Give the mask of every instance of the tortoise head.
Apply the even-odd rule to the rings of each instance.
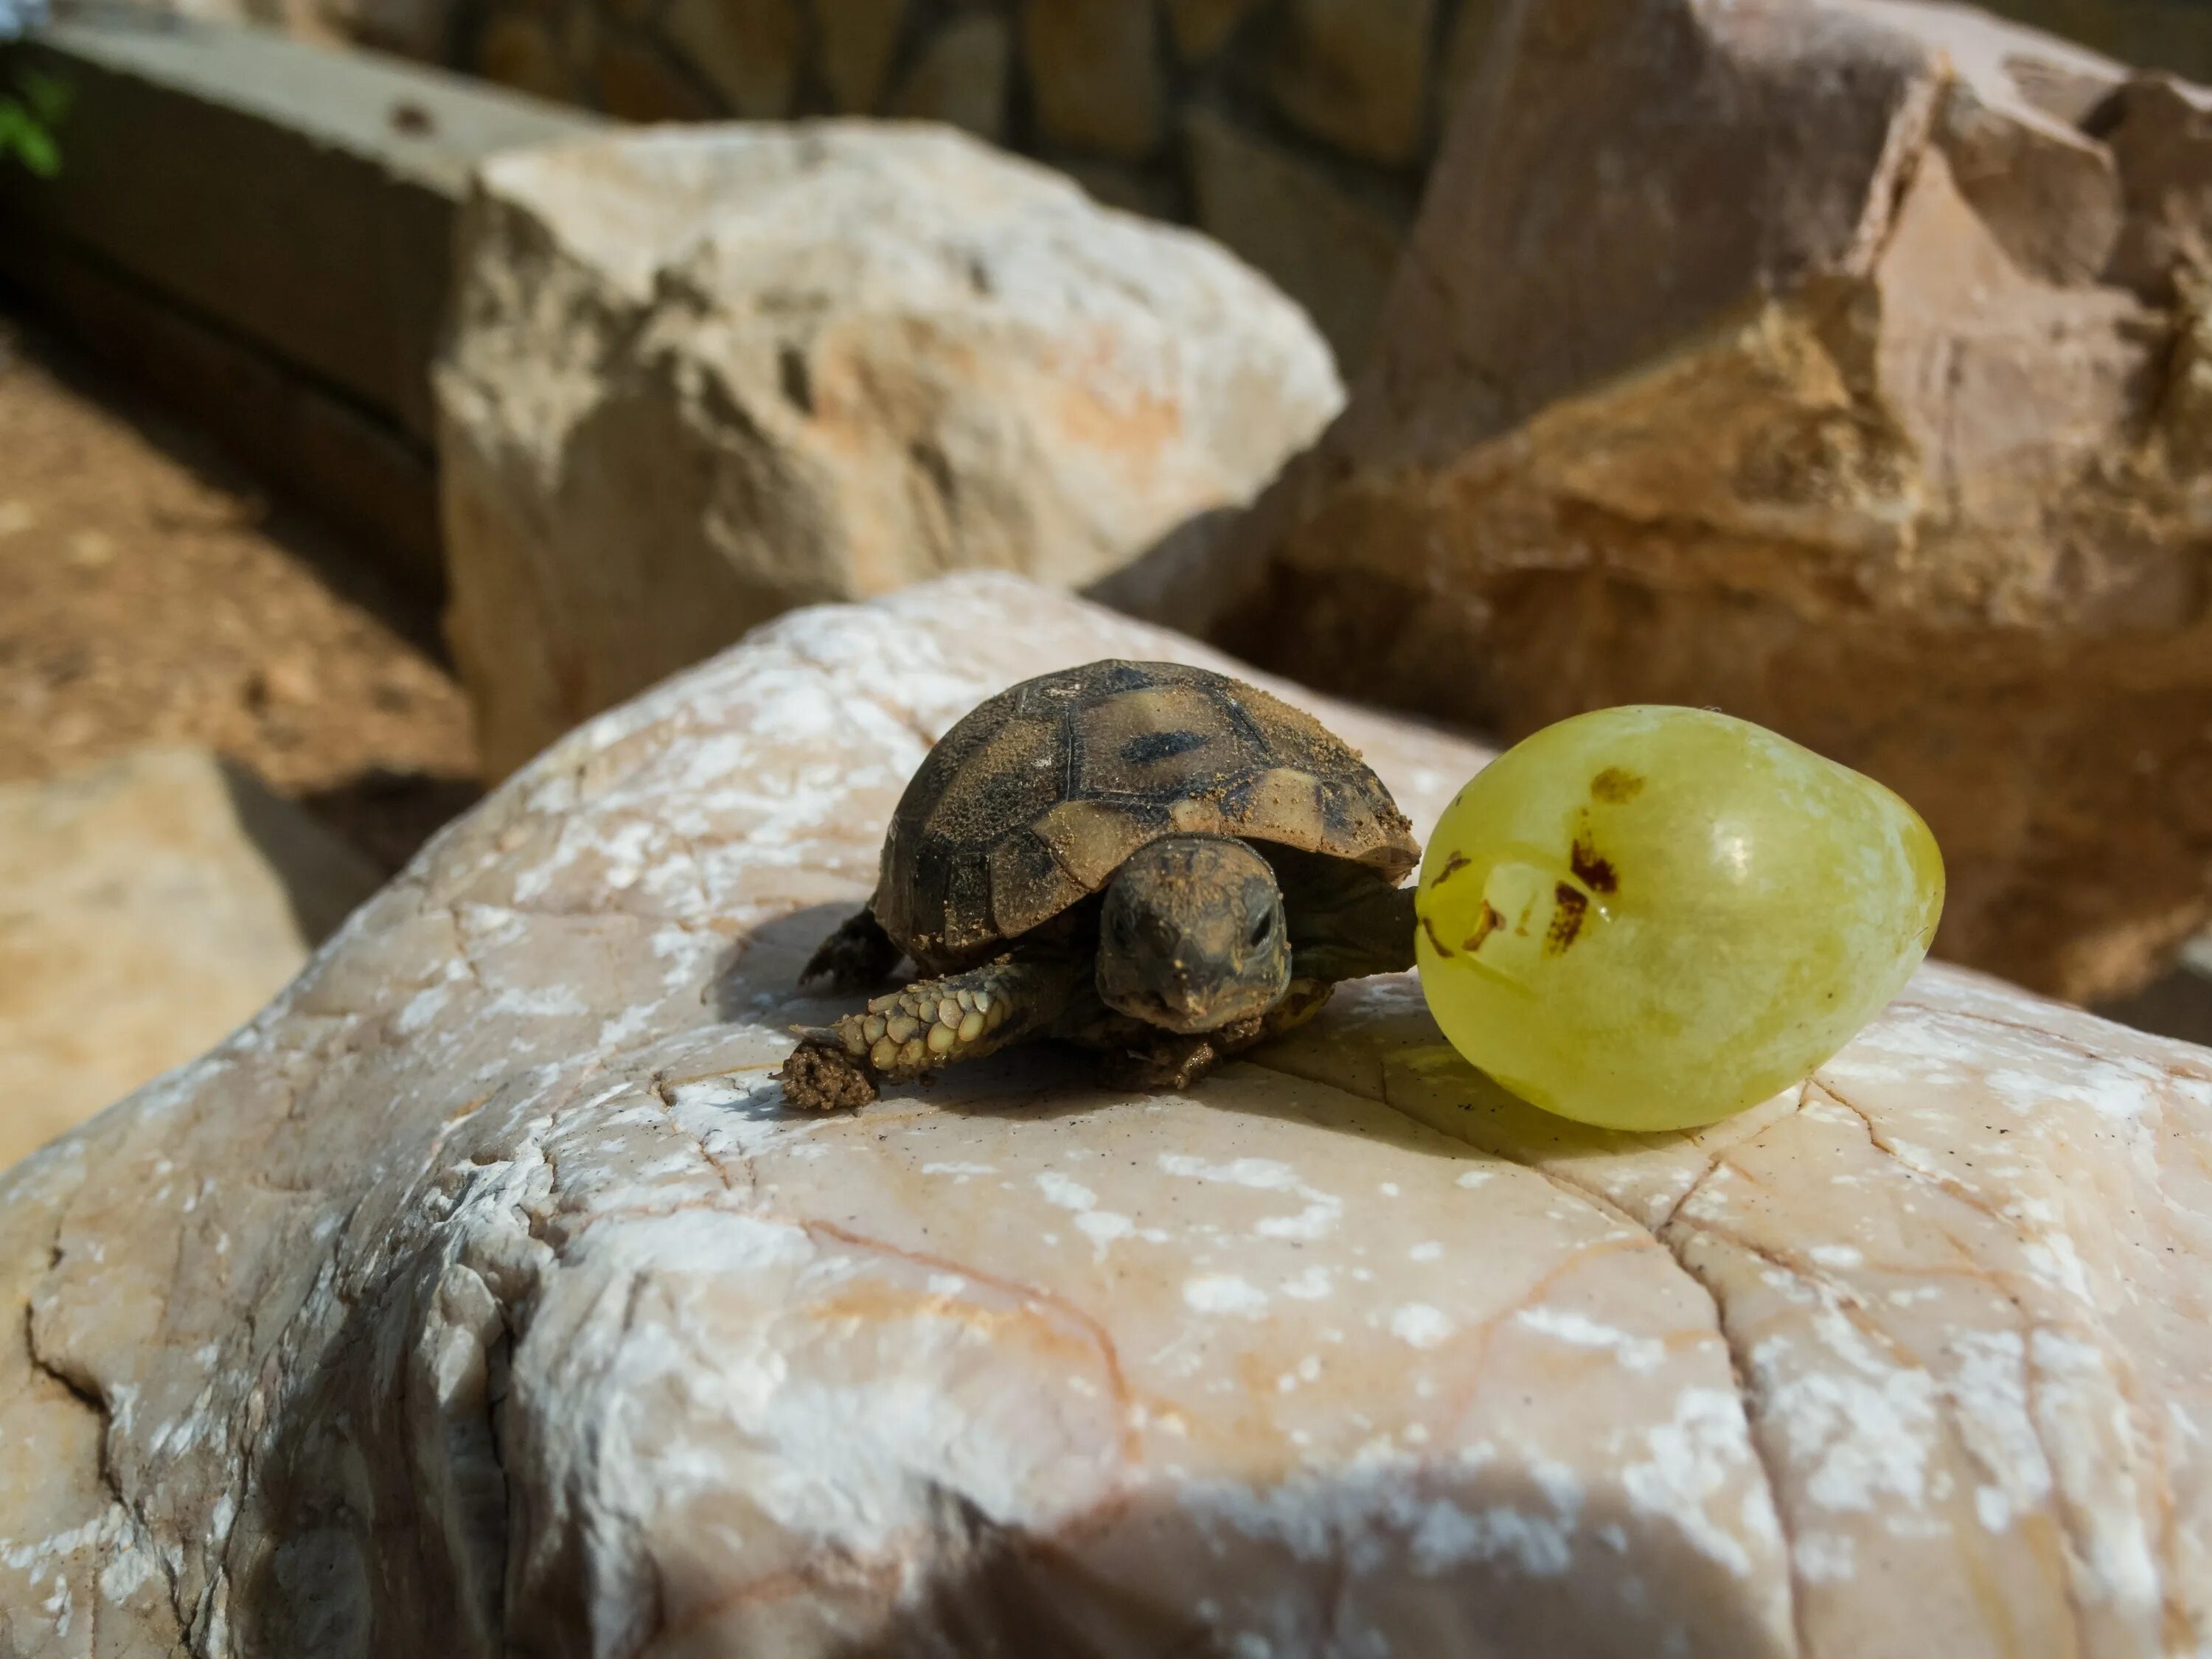
[[[1096,986],[1105,1003],[1124,1014],[1179,1033],[1206,1032],[1271,1008],[1289,986],[1291,953],[1282,896],[1269,863],[1249,846],[1232,838],[1185,836],[1153,842],[1128,859],[1105,891]]]

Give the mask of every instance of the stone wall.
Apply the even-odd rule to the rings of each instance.
[[[1479,59],[1495,0],[495,0],[469,14],[384,9],[370,0],[350,32],[422,55],[438,56],[509,85],[641,120],[861,113],[941,119],[1067,169],[1103,201],[1200,225],[1269,275],[1310,311],[1347,366],[1360,360],[1454,87]]]
[[[1498,0],[164,0],[178,9],[250,15],[296,33],[345,38],[477,74],[501,83],[638,122],[857,114],[940,119],[1066,168],[1107,203],[1199,225],[1272,277],[1312,313],[1349,371],[1358,368],[1454,93],[1479,67]],[[1990,9],[2073,37],[2121,58],[2212,82],[2212,4],[2206,0],[1997,0]]]

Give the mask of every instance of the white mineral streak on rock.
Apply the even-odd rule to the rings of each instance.
[[[1393,1310],[1387,1323],[1392,1335],[1416,1348],[1426,1349],[1437,1346],[1452,1334],[1453,1327],[1449,1319],[1437,1309],[1426,1304],[1410,1304]]]
[[[1257,1317],[1266,1312],[1269,1299],[1267,1293],[1241,1277],[1229,1274],[1206,1274],[1188,1279],[1183,1285],[1183,1301],[1194,1311],[1206,1314],[1223,1314]]]
[[[1209,1166],[1200,1160],[1182,1154],[1163,1153],[1157,1161],[1166,1174],[1200,1182],[1225,1184],[1261,1192],[1287,1192],[1304,1202],[1297,1213],[1265,1215],[1251,1224],[1254,1234],[1266,1237],[1318,1240],[1332,1231],[1343,1211],[1342,1200],[1307,1185],[1295,1170],[1280,1163],[1261,1158],[1243,1158],[1228,1165]]]
[[[1637,1338],[1570,1310],[1542,1306],[1523,1310],[1516,1316],[1516,1322],[1525,1328],[1539,1332],[1566,1344],[1610,1352],[1625,1368],[1636,1374],[1648,1374],[1659,1369],[1666,1357],[1663,1345],[1650,1339]]]
[[[845,1117],[789,1116],[771,1079],[791,1023],[830,1012],[791,986],[805,953],[869,888],[885,814],[930,738],[1012,678],[1100,655],[1206,657],[1185,643],[1003,577],[962,577],[867,606],[803,612],[566,739],[426,851],[253,1025],[0,1180],[0,1278],[16,1340],[0,1346],[0,1626],[22,1659],[111,1653],[787,1656],[1212,1651],[1291,1656],[2181,1655],[2212,1644],[2212,1318],[2204,1266],[2212,1247],[2212,1060],[1955,973],[1929,971],[1810,1087],[1695,1137],[1612,1137],[1535,1117],[1443,1051],[1410,981],[1357,987],[1315,1025],[1180,1099],[1115,1095],[1066,1055],[1008,1054]],[[1480,756],[1429,733],[1331,708],[1425,827]]]

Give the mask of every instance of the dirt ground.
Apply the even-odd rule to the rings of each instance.
[[[211,747],[303,805],[389,871],[476,795],[466,706],[439,654],[433,607],[404,596],[307,520],[258,495],[245,475],[121,380],[24,320],[0,310],[0,781],[49,776],[149,742],[180,742]]]

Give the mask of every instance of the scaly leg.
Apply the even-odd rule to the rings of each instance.
[[[800,1044],[780,1074],[787,1099],[805,1109],[826,1110],[867,1103],[881,1082],[914,1080],[957,1061],[976,1058],[1031,1036],[1052,1024],[1091,975],[1091,963],[1062,957],[1026,959],[1010,956],[965,973],[917,981],[871,1000],[865,1012],[845,1017],[829,1028],[798,1029]]]
[[[820,945],[799,975],[801,986],[827,977],[836,990],[848,992],[872,988],[889,981],[902,954],[877,920],[872,908],[866,908],[847,921]]]

